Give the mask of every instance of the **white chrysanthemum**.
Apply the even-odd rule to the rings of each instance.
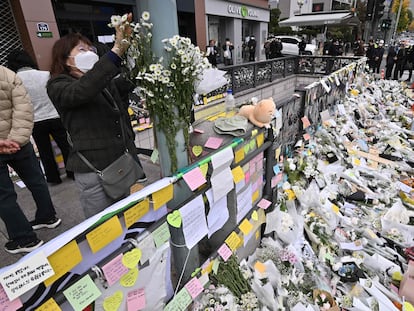
[[[181,61],[182,63],[186,63],[189,62],[190,58],[186,55],[185,54],[181,56]]]
[[[185,75],[187,74],[190,69],[189,67],[185,67],[182,71],[182,74]]]
[[[169,77],[170,75],[171,77],[171,71],[167,70],[163,70],[162,74],[165,76]]]
[[[164,84],[168,84],[170,82],[170,78],[166,76],[163,76],[162,79],[162,83]]]
[[[178,35],[174,35],[173,38],[174,40],[178,41],[180,38],[180,36]]]
[[[166,45],[165,49],[167,52],[171,52],[172,50],[172,48],[167,46]]]
[[[141,18],[145,21],[148,21],[150,18],[150,13],[147,11],[143,11],[142,16],[141,14]]]
[[[154,75],[157,76],[161,76],[162,71],[158,68],[157,67],[154,71]]]
[[[180,49],[178,51],[177,49],[177,54],[181,56],[185,54],[184,50]]]
[[[142,26],[148,29],[151,29],[153,25],[152,23],[142,22]]]
[[[134,32],[139,32],[141,27],[142,26],[138,23],[136,23],[133,29]]]
[[[122,20],[121,16],[117,15],[113,15],[112,17],[111,15],[111,23],[112,27],[115,27],[120,25],[122,21]]]
[[[283,183],[282,188],[284,190],[292,189],[291,188],[291,187],[290,183],[286,181],[286,182]]]
[[[156,64],[152,64],[149,66],[149,70],[153,72],[157,69],[157,65]]]
[[[124,14],[121,18],[121,22],[123,23],[127,22],[128,18],[128,14]]]
[[[148,38],[152,38],[152,33],[149,33],[147,34]]]
[[[171,69],[176,70],[177,68],[177,67],[175,63],[173,63],[170,65]]]
[[[170,38],[169,41],[169,42],[173,47],[177,46],[177,42],[178,42],[176,38],[172,37],[174,38]]]

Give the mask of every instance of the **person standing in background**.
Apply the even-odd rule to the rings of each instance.
[[[233,64],[233,52],[234,46],[232,42],[231,42],[229,38],[226,38],[225,43],[223,46],[223,55],[225,67]]]
[[[251,34],[250,39],[248,42],[249,57],[249,61],[255,61],[255,57],[256,47],[257,44],[254,36],[252,35]]]
[[[21,79],[12,71],[0,65],[0,194],[0,216],[5,224],[10,241],[5,244],[5,251],[14,254],[32,251],[42,245],[43,241],[38,238],[34,231],[41,228],[54,228],[61,224],[61,219],[57,218],[46,182],[30,141],[33,125],[33,108],[26,90],[23,85]],[[31,192],[37,208],[34,221],[29,222],[17,202],[17,196],[9,172],[8,165],[15,171]]]
[[[49,98],[46,91],[46,84],[50,77],[49,71],[41,71],[37,69],[37,66],[27,52],[23,50],[14,50],[7,56],[7,64],[10,69],[17,72],[17,76],[21,79],[30,97],[34,112],[34,125],[32,134],[39,152],[41,160],[43,164],[47,182],[51,184],[59,184],[62,182],[51,143],[50,137],[51,135],[61,151],[65,165],[66,165],[70,149],[67,139],[67,134],[58,113]],[[73,172],[67,170],[67,177],[73,179]]]
[[[399,46],[395,60],[395,67],[393,77],[394,80],[397,80],[402,77],[404,71],[404,67],[406,59],[406,51],[405,46],[403,42],[401,42]]]
[[[408,70],[409,71],[409,75],[405,82],[411,82],[412,74],[414,63],[414,46],[412,45],[408,47],[408,48],[406,51],[406,66],[405,66]]]
[[[384,53],[384,40],[380,40],[375,50],[375,58],[374,69],[374,73],[378,73],[380,72],[380,68],[382,61]]]
[[[217,65],[217,60],[218,50],[215,44],[215,40],[214,39],[210,39],[212,40],[209,40],[209,44],[206,49],[206,55],[210,63],[213,67],[216,67]]]
[[[388,49],[387,53],[386,62],[386,66],[385,79],[389,80],[391,77],[394,65],[397,57],[396,56],[397,54],[394,46],[391,45]]]

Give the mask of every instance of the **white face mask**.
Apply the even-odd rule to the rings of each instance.
[[[91,51],[87,51],[85,52],[81,52],[75,56],[74,57],[75,66],[81,71],[85,73],[93,67],[94,65],[99,59],[98,55]]]

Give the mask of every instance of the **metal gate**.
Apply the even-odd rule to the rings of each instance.
[[[0,1],[0,53],[0,65],[5,65],[7,56],[11,50],[22,47],[20,36],[17,29],[14,17],[9,0]]]

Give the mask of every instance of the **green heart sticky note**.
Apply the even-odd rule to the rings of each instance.
[[[135,248],[128,252],[123,255],[122,260],[123,265],[128,268],[131,269],[135,268],[138,264],[139,260],[140,260],[142,255],[142,251],[138,248]]]
[[[254,150],[256,146],[256,140],[254,139],[252,139],[249,144],[250,144],[250,150]]]
[[[207,175],[208,169],[208,163],[205,163],[199,166],[199,167],[204,177],[208,176]]]
[[[169,214],[168,214],[167,218],[167,222],[172,226],[176,228],[180,228],[181,226],[182,220],[180,212],[177,210],[173,212]]]
[[[249,144],[245,144],[247,145],[244,145],[244,153],[247,154],[249,152],[250,148]]]
[[[202,146],[198,145],[196,145],[192,147],[192,151],[195,156],[197,157],[201,155],[203,150]]]
[[[121,277],[120,282],[121,286],[126,287],[132,287],[135,283],[138,277],[139,271],[137,267],[134,268],[129,270],[130,271]]]
[[[117,311],[122,303],[123,299],[123,292],[121,291],[116,291],[113,295],[105,298],[103,302],[103,307],[105,311]]]
[[[258,214],[256,210],[254,211],[253,211],[251,216],[253,220],[258,221]]]
[[[158,161],[159,153],[157,149],[154,149],[152,153],[150,158],[153,163],[156,163]]]

